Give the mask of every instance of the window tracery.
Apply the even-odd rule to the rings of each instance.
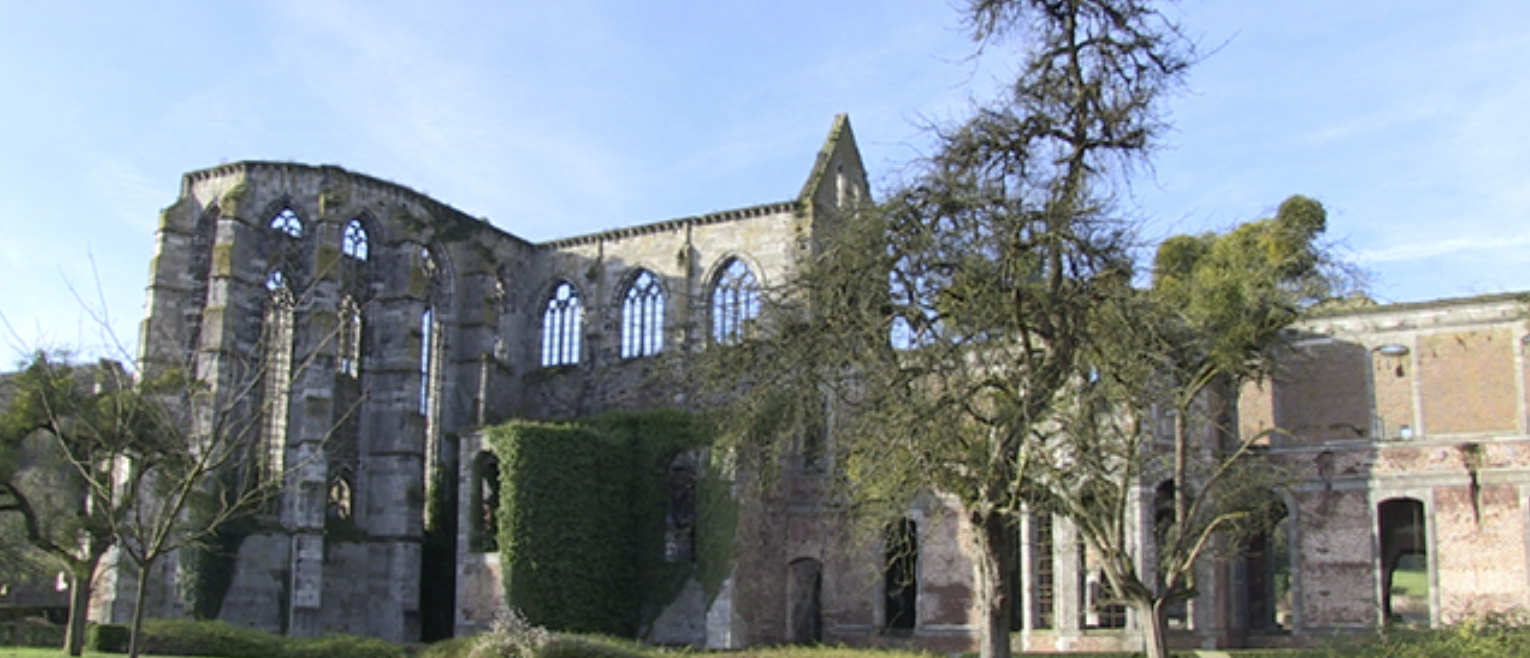
[[[544,312],[542,342],[542,366],[547,367],[574,364],[579,361],[581,345],[582,323],[582,308],[577,291],[567,282],[562,282],[554,290],[546,305]]]
[[[270,228],[295,239],[303,237],[304,229],[303,221],[289,208],[284,208],[271,219]]]
[[[743,261],[733,257],[721,271],[714,285],[711,305],[714,343],[727,344],[737,343],[743,336],[748,325],[758,316],[760,308],[758,285],[753,273]]]
[[[656,355],[661,351],[663,344],[663,322],[665,299],[658,278],[648,271],[643,269],[632,281],[624,297],[622,313],[622,335],[621,358],[631,358]]]
[[[360,219],[352,219],[345,226],[342,238],[342,253],[347,256],[359,261],[367,261],[369,252],[369,236]]]

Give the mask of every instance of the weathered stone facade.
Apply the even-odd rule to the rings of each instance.
[[[145,364],[189,365],[226,395],[250,390],[249,405],[267,412],[252,467],[285,476],[283,498],[243,542],[220,617],[291,635],[338,631],[405,640],[482,630],[505,605],[498,555],[481,542],[486,450],[477,429],[513,418],[568,419],[614,410],[686,405],[685,392],[655,385],[653,375],[754,322],[753,292],[785,279],[841,208],[869,197],[865,174],[847,121],[840,117],[796,199],[534,245],[407,188],[337,168],[247,161],[192,173],[162,219],[142,335]],[[1198,598],[1176,615],[1177,642],[1202,645],[1283,644],[1381,624],[1388,615],[1437,624],[1530,603],[1530,395],[1524,304],[1514,296],[1354,310],[1313,319],[1279,378],[1241,392],[1237,422],[1245,434],[1277,428],[1264,452],[1297,475],[1284,499],[1288,518],[1261,557],[1208,563],[1197,572]],[[742,502],[732,574],[711,599],[692,581],[646,631],[653,642],[725,647],[787,642],[918,645],[946,652],[973,648],[980,616],[974,605],[970,531],[953,501],[932,494],[909,512],[910,551],[852,539],[825,494],[825,475],[815,464],[793,463],[763,495]],[[1030,516],[1020,525],[1021,611],[1013,623],[1017,647],[1045,650],[1136,648],[1141,634],[1133,614],[1094,605],[1101,589],[1089,556],[1067,520]],[[118,568],[102,586],[97,618],[122,619],[130,576]],[[1404,561],[1427,587],[1422,598],[1385,594],[1387,574]],[[164,614],[179,614],[173,563],[153,604]],[[1144,482],[1134,510],[1143,528],[1151,528],[1155,482]],[[886,574],[907,569],[907,584]]]

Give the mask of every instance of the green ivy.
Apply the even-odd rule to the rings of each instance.
[[[508,604],[522,611],[532,623],[559,630],[630,636],[660,613],[700,566],[704,581],[731,565],[733,518],[729,485],[703,463],[697,490],[696,562],[666,562],[663,547],[669,496],[668,467],[676,456],[688,450],[705,450],[712,442],[712,431],[702,419],[677,411],[656,411],[607,414],[580,422],[559,424],[516,422],[488,429],[489,444],[500,460],[499,544]]]

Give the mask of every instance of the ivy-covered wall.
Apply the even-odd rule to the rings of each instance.
[[[558,424],[517,422],[487,429],[488,443],[500,461],[499,547],[508,604],[522,611],[531,622],[560,630],[633,636],[672,600],[689,577],[699,573],[710,594],[715,592],[731,558],[734,519],[728,483],[705,463],[713,435],[704,420],[682,412],[661,410],[607,414],[579,422]],[[678,558],[666,548],[666,529],[674,526],[671,464],[687,453],[701,456],[691,497],[695,512],[689,520],[693,549]]]

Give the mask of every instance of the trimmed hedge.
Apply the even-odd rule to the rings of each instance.
[[[521,611],[531,623],[558,631],[631,637],[673,599],[697,565],[687,561],[665,562],[664,545],[669,496],[668,467],[676,455],[711,444],[711,434],[703,420],[679,411],[656,411],[606,414],[582,422],[557,424],[517,422],[488,429],[488,443],[500,462],[499,544],[508,605]],[[731,524],[719,532],[709,524],[709,517],[729,520],[732,515],[709,512],[710,489],[727,489],[716,477],[710,477],[703,465],[695,494],[697,508],[695,552],[698,563],[726,562],[731,552]]]
[[[10,623],[0,623],[0,646],[36,647],[43,648],[58,648],[63,646],[66,631],[66,627],[42,623],[14,622]]]
[[[292,638],[237,626],[221,621],[152,619],[144,622],[140,644],[142,653],[152,655],[187,655],[235,658],[406,658],[409,654],[402,646],[378,639],[341,635],[328,635],[316,638]],[[106,653],[126,653],[129,645],[129,628],[123,625],[103,624],[90,627],[87,632],[87,650]],[[61,635],[57,646],[62,646]]]

